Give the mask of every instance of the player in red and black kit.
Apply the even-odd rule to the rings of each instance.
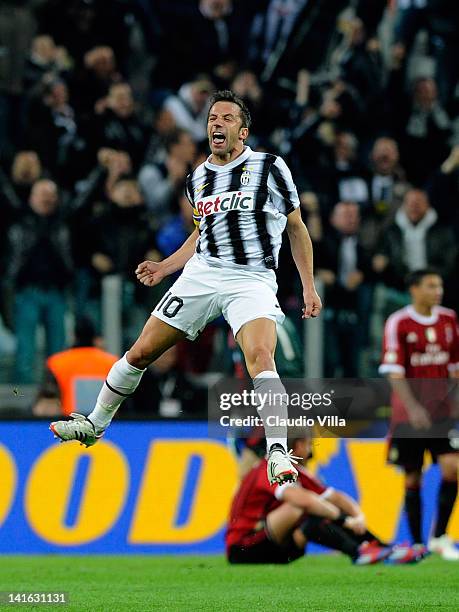
[[[452,512],[457,494],[457,475],[459,464],[459,446],[454,425],[455,406],[453,378],[459,378],[459,334],[456,314],[452,310],[439,306],[443,293],[442,279],[435,271],[426,269],[411,273],[407,281],[412,300],[410,305],[395,312],[387,319],[384,335],[383,358],[379,371],[389,377],[393,388],[391,430],[388,453],[388,462],[401,466],[405,473],[405,507],[412,536],[415,544],[422,545],[421,525],[422,521],[420,489],[422,482],[422,471],[425,451],[429,450],[433,461],[439,463],[442,479],[439,492],[436,524],[428,545],[430,551],[439,553],[447,560],[459,560],[459,552],[446,534],[447,525]]]
[[[298,466],[298,482],[285,485],[269,485],[266,475],[266,458],[258,458],[260,446],[252,437],[245,449],[252,454],[255,465],[243,478],[232,504],[226,537],[226,550],[229,563],[287,563],[303,556],[307,542],[314,542],[341,551],[349,556],[357,566],[371,564],[387,559],[390,563],[412,563],[422,560],[418,552],[408,547],[388,547],[367,530],[364,516],[358,504],[344,493],[326,486],[305,470],[304,466]],[[310,456],[311,447],[309,438],[296,438],[290,441],[293,452],[306,458],[304,464]]]

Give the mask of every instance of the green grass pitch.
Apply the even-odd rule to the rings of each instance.
[[[437,557],[431,557],[416,566],[391,566],[353,567],[345,557],[332,555],[315,555],[299,560],[288,566],[229,566],[221,556],[6,556],[0,557],[0,591],[66,591],[70,599],[68,605],[22,604],[0,606],[4,609],[30,610],[101,611],[107,612],[156,610],[169,611],[242,611],[246,612],[321,611],[453,610],[459,610],[459,564],[445,562]]]

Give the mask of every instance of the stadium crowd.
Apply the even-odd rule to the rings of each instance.
[[[135,282],[134,267],[146,258],[158,261],[174,252],[193,229],[192,209],[183,193],[185,176],[207,156],[206,123],[209,97],[214,89],[231,88],[244,99],[254,117],[248,145],[282,155],[293,171],[305,220],[314,243],[316,275],[323,283],[326,376],[373,374],[379,359],[379,339],[383,318],[409,300],[403,282],[408,271],[429,266],[439,270],[445,281],[445,305],[458,308],[459,165],[459,10],[455,0],[175,0],[3,0],[0,9],[0,181],[1,265],[0,353],[16,359],[6,381],[18,384],[37,382],[36,325],[44,325],[48,356],[70,346],[68,321],[89,320],[100,333],[102,278],[115,273],[123,278],[123,344],[126,349],[167,284],[149,290]],[[227,329],[218,321],[202,336],[200,348],[184,343],[169,359],[166,370],[182,377],[209,369],[216,328]],[[278,276],[280,304],[296,326],[301,324],[299,280],[287,248]],[[165,386],[163,371],[154,375]],[[226,360],[230,371],[235,358]]]

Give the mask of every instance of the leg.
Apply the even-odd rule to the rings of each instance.
[[[358,557],[360,544],[362,543],[356,535],[352,532],[337,524],[322,517],[311,515],[306,518],[306,520],[301,527],[301,531],[304,535],[305,541],[311,541],[332,549],[340,551],[347,555],[353,560]]]
[[[422,543],[422,520],[421,497],[420,493],[422,481],[422,470],[411,470],[405,469],[405,510],[407,514],[409,526],[413,541],[416,545]]]
[[[66,304],[65,296],[61,291],[55,290],[46,291],[45,300],[45,312],[44,321],[46,336],[46,340],[47,356],[52,355],[64,349],[66,344],[65,324]]]
[[[304,510],[288,503],[284,503],[266,516],[266,525],[271,538],[275,543],[282,546],[291,538],[296,531],[296,527],[304,513]],[[300,541],[296,542],[299,548],[304,547],[306,542],[303,536],[302,542]]]
[[[258,410],[263,421],[269,454],[267,471],[268,479],[271,484],[275,482],[282,483],[288,481],[295,481],[298,474],[287,451],[287,441],[288,397],[285,389],[275,369],[274,354],[276,343],[276,329],[274,321],[268,318],[260,318],[245,323],[236,335],[236,339],[243,352],[249,373],[253,378],[254,389],[258,398]]]
[[[459,453],[447,453],[438,456],[438,462],[440,467],[442,478],[439,492],[437,518],[434,534],[435,539],[442,536],[446,533],[448,523],[455,504],[458,488],[458,482],[457,478],[459,463]]]
[[[138,339],[127,353],[117,362],[113,365],[100,392],[94,409],[88,418],[98,432],[104,431],[110,423],[116,412],[124,400],[135,391],[146,368],[169,348],[185,337],[183,332],[171,326],[154,316],[151,316],[145,325]]]
[[[255,390],[260,396],[264,396],[272,401],[261,403],[262,407],[260,414],[264,424],[268,450],[274,444],[280,444],[286,449],[287,425],[269,425],[267,420],[271,417],[279,417],[287,420],[287,402],[282,397],[286,392],[276,372],[274,360],[274,355],[277,339],[275,322],[266,318],[259,318],[244,324],[238,333],[236,339],[243,353],[248,371],[253,380]]]
[[[18,290],[15,297],[14,309],[15,329],[17,340],[16,365],[15,368],[15,382],[24,384],[32,382],[32,377],[34,370],[34,365],[36,345],[36,331],[40,315],[40,305],[36,293],[33,289],[29,288],[28,289]]]
[[[271,563],[276,564],[285,564],[297,559],[304,555],[304,547],[305,541],[304,537],[296,526],[301,520],[303,514],[302,510],[286,502],[266,516],[264,530],[260,522],[259,530],[243,538],[238,545],[231,547],[228,557],[230,563],[261,564]],[[298,531],[301,537],[297,540],[296,535]]]

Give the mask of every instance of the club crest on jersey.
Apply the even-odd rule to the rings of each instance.
[[[240,180],[241,185],[246,186],[250,185],[251,176],[250,169],[246,167],[244,167],[243,172],[241,175]]]
[[[431,343],[435,343],[437,339],[437,337],[436,330],[432,327],[428,327],[425,332],[426,337],[427,341]]]
[[[253,210],[255,205],[254,196],[252,192],[235,191],[233,192],[227,192],[214,196],[207,197],[196,203],[196,207],[201,218],[203,218],[211,214],[225,213],[232,210],[245,211]]]

